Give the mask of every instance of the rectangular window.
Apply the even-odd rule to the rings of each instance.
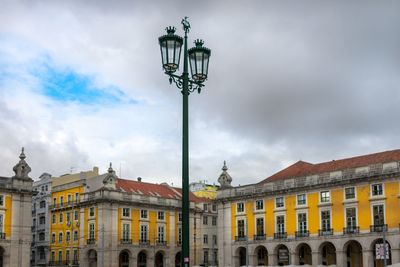
[[[297,204],[298,206],[302,205],[306,205],[306,195],[304,194],[301,194],[297,195]]]
[[[305,213],[299,213],[298,216],[298,231],[303,233],[307,231],[307,214]]]
[[[212,241],[214,245],[217,245],[217,236],[215,235],[213,235],[213,241]]]
[[[56,222],[56,214],[53,214],[52,217],[52,224],[55,224]]]
[[[130,224],[123,224],[122,235],[123,240],[129,240],[130,238]]]
[[[74,220],[78,220],[79,218],[79,213],[76,209],[74,212]]]
[[[375,226],[381,226],[385,224],[384,211],[384,206],[382,205],[374,205],[373,208],[373,221]]]
[[[164,242],[164,226],[158,226],[158,242]]]
[[[215,212],[217,211],[217,205],[216,204],[212,204],[212,211]]]
[[[46,219],[44,218],[46,217],[42,216],[39,218],[39,224],[42,224],[40,225],[45,224]]]
[[[66,252],[66,261],[68,262],[70,258],[70,252],[68,249]]]
[[[61,233],[59,233],[59,238],[58,242],[61,243],[62,243],[63,238],[63,234]]]
[[[70,242],[71,237],[70,232],[66,232],[66,242]]]
[[[165,220],[165,215],[164,211],[158,211],[158,220],[163,221]]]
[[[148,217],[148,211],[146,210],[141,210],[141,219],[147,219]]]
[[[237,213],[241,213],[244,212],[244,203],[243,202],[239,202],[238,204],[237,202]]]
[[[78,261],[78,250],[74,250],[73,260],[76,262]]]
[[[330,202],[330,192],[328,191],[324,191],[320,192],[320,201],[321,203],[325,203]]]
[[[280,208],[284,207],[284,198],[282,197],[278,197],[275,199],[276,207],[276,208]]]
[[[356,225],[357,227],[356,218],[356,208],[352,207],[354,208],[346,208],[346,227],[350,229],[355,229]]]
[[[285,223],[284,216],[282,215],[278,216],[276,218],[277,229],[277,233],[282,234],[285,232]]]
[[[58,255],[58,259],[61,263],[62,259],[62,253],[63,255],[62,251],[59,251]]]
[[[90,240],[94,240],[95,238],[95,224],[91,223],[89,225],[89,238]]]
[[[181,244],[182,242],[182,229],[180,226],[178,229],[178,243]]]
[[[67,223],[70,223],[71,219],[71,215],[70,212],[67,212],[66,215],[66,219]]]
[[[63,207],[64,203],[64,198],[62,195],[60,198],[60,207]]]
[[[208,244],[208,236],[209,235],[205,234],[203,236],[203,242],[204,244]]]
[[[148,230],[147,225],[141,225],[140,238],[141,241],[143,242],[147,242],[148,238]]]
[[[78,231],[74,231],[74,238],[73,236],[74,240],[74,241],[78,241]]]
[[[355,199],[355,187],[348,187],[350,188],[345,188],[345,199]]]
[[[57,202],[55,197],[54,199],[53,197],[53,207],[56,207],[56,202]]]
[[[374,184],[371,186],[372,190],[372,196],[378,196],[383,195],[383,185],[381,184]]]
[[[59,216],[59,223],[63,223],[63,213],[60,213]]]
[[[4,232],[4,228],[3,230],[4,222],[4,215],[2,214],[0,214],[0,230],[3,234]]]
[[[89,210],[89,215],[90,217],[94,217],[95,213],[95,208],[94,207],[90,207]]]
[[[240,238],[245,237],[245,221],[243,220],[239,220],[237,221],[238,227],[238,237]]]
[[[203,262],[204,264],[208,264],[209,255],[208,254],[208,250],[204,250],[203,255]]]
[[[217,217],[213,216],[212,219],[212,225],[215,226],[217,225]]]
[[[0,195],[0,206],[4,206],[4,196],[2,195]]]
[[[123,208],[122,211],[122,216],[125,217],[130,217],[130,208]]]
[[[45,208],[46,206],[46,202],[45,201],[41,201],[39,205],[41,209],[42,208]]]
[[[56,242],[56,235],[57,234],[53,233],[52,234],[51,242],[54,243]]]
[[[69,195],[67,197],[67,204],[70,205],[71,203],[72,197],[73,196]]]
[[[321,225],[322,231],[330,231],[331,227],[331,220],[330,211],[328,210],[324,211],[321,211]]]
[[[51,252],[50,261],[53,262],[55,261],[55,252],[53,251]]]
[[[207,212],[208,210],[208,204],[204,203],[203,206],[203,210]]]
[[[256,235],[259,236],[263,236],[264,234],[264,219],[262,218],[257,218],[256,221]]]
[[[75,193],[75,202],[78,203],[79,201],[79,193]]]
[[[263,200],[257,200],[255,204],[256,204],[256,210],[263,210],[264,209],[264,205],[262,204],[264,204]]]
[[[203,216],[203,225],[208,225],[208,216]]]

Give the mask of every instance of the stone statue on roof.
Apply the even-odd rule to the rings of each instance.
[[[23,147],[20,155],[20,157],[19,155],[20,160],[13,168],[14,173],[15,171],[15,175],[12,177],[15,178],[28,180],[32,180],[31,179],[28,175],[31,171],[31,167],[29,166],[25,160],[26,157],[24,153],[24,149]]]

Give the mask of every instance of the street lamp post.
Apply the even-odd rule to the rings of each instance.
[[[211,50],[203,46],[203,40],[195,40],[195,47],[187,49],[187,36],[190,29],[190,25],[186,17],[181,21],[185,34],[183,38],[175,34],[175,27],[166,27],[167,34],[159,37],[159,41],[163,68],[165,72],[169,77],[170,85],[173,81],[181,91],[183,96],[183,120],[182,159],[182,242],[182,253],[181,266],[187,267],[190,265],[189,246],[189,181],[189,149],[188,134],[189,130],[188,125],[188,97],[190,93],[197,90],[199,94],[204,85],[203,82],[207,79],[209,58],[211,54]],[[184,45],[183,66],[183,73],[180,75],[173,74],[179,69],[180,58],[182,45]],[[192,79],[189,78],[188,62],[190,59],[190,67],[192,75]]]

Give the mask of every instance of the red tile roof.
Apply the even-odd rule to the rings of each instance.
[[[181,200],[182,196],[182,192],[180,188],[171,187],[167,184],[159,184],[142,182],[131,180],[118,178],[116,182],[116,188],[122,191],[126,192],[130,192],[147,196],[159,197],[164,198]],[[189,197],[190,201],[197,202],[207,202],[203,200],[203,198],[196,197],[191,191]]]
[[[276,173],[260,182],[261,183],[270,182],[294,178],[309,175],[313,175],[322,173],[342,170],[359,167],[366,166],[373,164],[380,163],[384,163],[396,161],[400,161],[400,149],[388,151],[365,155],[353,157],[349,158],[314,164],[302,161],[299,161],[292,165]]]

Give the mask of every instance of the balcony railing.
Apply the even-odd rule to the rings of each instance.
[[[309,230],[300,230],[302,231],[297,231],[295,232],[295,236],[296,238],[309,237]]]
[[[147,246],[151,243],[150,242],[149,240],[139,240],[139,245],[143,245],[142,246],[144,245]]]
[[[48,262],[48,266],[79,266],[79,262],[80,261],[76,260],[71,261],[67,260],[65,261],[50,261]]]
[[[120,242],[122,244],[132,244],[132,239],[121,239]]]
[[[166,246],[167,245],[167,241],[163,240],[156,240],[156,245],[159,246]]]
[[[96,240],[97,239],[87,239],[87,245],[91,245],[95,244]]]
[[[257,234],[259,235],[254,235],[254,240],[265,240],[266,239],[266,235],[264,234]]]
[[[243,241],[247,241],[247,236],[235,236],[235,240],[236,242]]]
[[[277,232],[279,233],[274,233],[274,239],[283,239],[287,238],[287,232]]]
[[[328,236],[333,235],[334,232],[332,228],[328,228],[330,229],[319,229],[318,232],[319,236]]]
[[[386,224],[382,224],[384,225],[370,225],[370,232],[384,232],[385,230],[385,233],[388,229],[388,225]]]
[[[357,226],[350,226],[352,227],[347,227],[343,228],[343,232],[344,236],[346,234],[358,234],[359,232],[359,227]]]

